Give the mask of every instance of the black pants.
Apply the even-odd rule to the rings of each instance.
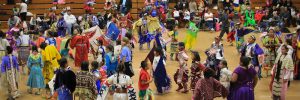
[[[131,77],[135,75],[134,74],[132,67],[132,62],[126,62],[124,63],[125,69],[125,74]]]
[[[24,12],[20,13],[21,22],[22,21],[26,21],[27,12]]]
[[[224,35],[224,33],[228,34],[229,32],[229,28],[226,28],[222,29],[220,34],[219,37],[221,40]]]
[[[15,0],[7,0],[7,4],[15,4]]]

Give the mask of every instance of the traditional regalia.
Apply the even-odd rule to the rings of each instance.
[[[228,68],[222,68],[220,71],[220,82],[228,91],[230,87],[230,82],[232,73],[229,69],[228,71]]]
[[[44,66],[42,59],[42,56],[39,54],[35,55],[31,55],[28,57],[27,66],[30,71],[29,78],[28,76],[27,86],[29,86],[31,88],[43,88],[45,87],[44,78],[42,73],[42,69]]]
[[[188,91],[187,87],[188,77],[188,70],[187,66],[188,56],[184,50],[182,50],[177,53],[177,58],[179,65],[179,67],[176,72],[174,76],[175,83],[179,86],[178,87],[177,91],[180,91],[183,87],[184,89],[183,93],[184,92],[187,92]]]
[[[192,46],[196,43],[197,35],[197,34],[199,30],[196,26],[196,24],[194,22],[190,21],[189,24],[189,28],[188,28],[186,37],[184,41],[186,49],[187,48],[188,49],[192,49]]]
[[[158,57],[154,57],[153,62],[153,69],[152,67],[154,82],[157,89],[157,92],[161,94],[166,93],[168,93],[170,91],[171,87],[171,82],[170,78],[167,74],[165,66],[166,64],[164,58],[161,56],[156,56]]]
[[[265,66],[270,68],[274,66],[273,65],[277,54],[276,50],[277,52],[277,47],[280,43],[279,44],[279,40],[278,38],[274,36],[275,37],[265,36],[264,36],[262,40],[263,44],[265,47],[264,52],[266,56],[265,60],[265,64],[268,66]]]
[[[107,67],[107,73],[108,77],[116,73],[118,62],[117,55],[112,56],[114,55],[112,53],[114,52],[109,52],[105,54],[105,63]]]
[[[107,23],[107,30],[106,37],[110,39],[112,40],[110,41],[116,41],[118,38],[120,31],[117,26],[114,22],[111,21]]]
[[[78,96],[80,99],[95,100],[97,96],[96,94],[98,93],[95,93],[97,89],[96,90],[95,82],[96,84],[95,80],[96,78],[93,74],[93,73],[86,71],[80,71],[76,73],[76,88],[74,92],[74,96]]]
[[[172,55],[178,52],[178,31],[170,31],[168,35],[171,37],[171,41],[170,48],[171,57],[172,59]]]
[[[240,50],[242,45],[243,45],[244,41],[245,41],[244,36],[252,32],[253,32],[253,30],[248,28],[240,28],[236,30],[235,38],[237,39],[235,39],[236,43],[236,47],[238,51]]]
[[[284,55],[280,53],[279,54],[276,58],[275,62],[275,66],[273,68],[271,74],[272,72],[272,77],[270,87],[271,90],[273,95],[273,98],[276,98],[281,100],[285,100],[286,98],[287,91],[288,87],[288,82],[289,80],[293,80],[293,73],[294,67],[292,57],[289,55]],[[285,81],[286,80],[288,81]]]
[[[58,60],[62,59],[61,58],[60,54],[57,50],[55,46],[51,45],[47,45],[43,51],[42,49],[41,55],[42,53],[42,57],[44,64],[43,70],[43,74],[45,81],[45,83],[47,83],[52,79],[54,75],[54,71],[59,68]]]
[[[62,18],[58,20],[56,27],[57,27],[57,32],[58,36],[60,36],[64,37],[66,34],[66,27],[67,29],[66,23],[63,17]]]
[[[245,21],[244,26],[250,26],[248,25],[255,26],[256,25],[255,20],[254,16],[255,18],[254,13],[252,10],[246,10],[245,13]]]
[[[261,47],[256,43],[246,43],[248,44],[244,44],[240,51],[242,56],[245,56],[250,58],[251,59],[251,63],[254,67],[258,67],[260,66],[259,55],[265,54],[264,53]],[[257,68],[256,70],[258,71]]]
[[[90,45],[89,40],[87,36],[76,35],[76,36],[72,38],[70,45],[70,46],[73,50],[74,48],[76,49],[75,58],[75,66],[80,66],[80,64],[84,61],[88,61],[88,57],[89,49]]]
[[[10,54],[8,55],[7,55],[2,58],[1,71],[2,81],[1,79],[2,87],[3,89],[7,89],[9,94],[12,98],[15,98],[19,96],[20,94],[18,89],[19,79],[20,81],[19,77],[20,78],[19,68],[18,64],[17,57]]]
[[[113,95],[113,100],[136,100],[136,92],[135,92],[133,87],[132,86],[133,83],[132,82],[131,78],[127,75],[120,73],[116,74],[115,74],[111,76],[107,79],[107,84],[110,85],[110,86],[115,88],[115,91]],[[123,92],[126,91],[128,92]]]
[[[154,16],[147,16],[147,23],[148,33],[153,34],[154,34],[155,31],[161,27],[160,23],[158,18],[153,15]]]
[[[147,20],[144,19],[146,18],[140,18],[139,20],[134,23],[134,28],[136,27],[138,28],[139,40],[140,45],[140,49],[142,49],[142,45],[145,43],[149,44],[148,45],[148,49],[150,48],[150,44],[151,40],[155,37],[149,33],[148,30]]]
[[[206,67],[199,62],[197,61],[192,61],[192,64],[190,70],[191,68],[191,78],[190,76],[191,80],[190,88],[193,92],[194,90],[197,82],[201,77],[201,73],[205,68]]]
[[[30,39],[29,35],[21,34],[18,38],[17,40],[18,52],[19,65],[22,66],[24,66],[26,63],[30,54]]]

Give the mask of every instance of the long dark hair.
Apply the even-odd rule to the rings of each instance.
[[[107,48],[108,50],[112,52],[112,59],[114,56],[114,47],[112,45],[108,45]]]
[[[192,51],[192,53],[194,57],[192,60],[193,63],[197,62],[198,60],[198,63],[201,59],[199,53],[196,51]]]
[[[92,68],[93,71],[98,69],[99,67],[99,63],[97,61],[93,61],[91,64],[93,69]]]
[[[70,38],[66,41],[65,48],[66,49],[67,49],[71,40],[71,38]]]
[[[243,56],[240,58],[240,62],[241,66],[245,67],[247,70],[250,63],[250,58],[245,56]]]
[[[119,73],[123,73],[125,68],[124,64],[120,64],[118,65],[117,74],[117,83],[119,83]]]

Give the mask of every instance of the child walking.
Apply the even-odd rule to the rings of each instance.
[[[147,71],[149,70],[149,66],[147,62],[146,61],[142,61],[141,64],[141,69],[139,79],[138,86],[139,84],[139,96],[140,100],[152,100],[151,94],[152,96],[152,92],[149,88],[149,85],[153,80],[150,75]]]
[[[197,82],[201,77],[201,73],[205,68],[205,66],[204,65],[200,63],[201,59],[199,53],[195,51],[192,51],[192,62],[190,70],[191,68],[191,81],[190,88],[193,92],[194,90]]]
[[[179,52],[177,53],[177,57],[176,61],[177,60],[179,64],[179,69],[178,67],[176,74],[175,72],[174,79],[175,81],[178,86],[177,90],[175,91],[180,91],[181,89],[185,89],[181,92],[183,93],[187,93],[188,92],[187,85],[188,79],[188,75],[187,62],[189,57],[188,56],[185,51],[185,46],[183,42],[180,42],[179,45]]]
[[[171,30],[169,33],[169,37],[171,38],[170,53],[170,59],[173,60],[173,56],[177,51],[178,53],[178,33],[177,29],[178,31],[178,26],[175,26],[172,32]]]

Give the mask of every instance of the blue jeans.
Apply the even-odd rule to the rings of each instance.
[[[214,29],[214,25],[213,27],[214,23],[213,25],[213,20],[211,21],[206,21],[206,26],[210,29]]]
[[[63,86],[62,86],[56,90],[58,93],[58,100],[73,100],[73,96],[69,89]]]
[[[73,24],[69,23],[66,23],[67,27],[67,33],[70,35],[72,35],[72,28]]]

